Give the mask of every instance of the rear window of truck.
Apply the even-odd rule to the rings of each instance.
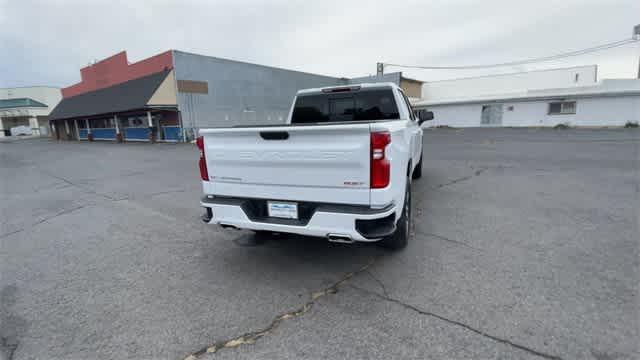
[[[302,95],[297,97],[292,116],[292,124],[319,123],[353,121],[369,121],[378,120],[399,119],[398,109],[391,89],[376,89],[374,90],[361,90],[356,92],[344,93],[328,93],[308,95]]]

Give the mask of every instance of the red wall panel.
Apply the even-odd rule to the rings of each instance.
[[[80,70],[81,76],[81,82],[62,89],[62,94],[64,98],[75,96],[87,92],[115,85],[123,82],[141,77],[167,69],[172,69],[173,65],[172,55],[172,51],[170,50],[131,64],[128,63],[126,51],[123,51],[89,66],[85,67]]]

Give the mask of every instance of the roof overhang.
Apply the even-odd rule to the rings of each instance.
[[[177,105],[167,105],[165,106],[147,106],[140,108],[126,110],[115,112],[109,112],[97,114],[88,115],[84,116],[76,116],[65,118],[51,118],[50,121],[66,120],[81,119],[90,119],[111,118],[115,116],[122,116],[135,115],[147,112],[156,113],[162,111],[178,111]]]
[[[50,115],[50,120],[81,118],[79,119],[101,117],[136,112],[161,108],[177,108],[177,103],[175,95],[170,93],[173,88],[173,70],[166,70],[105,88],[62,99]]]

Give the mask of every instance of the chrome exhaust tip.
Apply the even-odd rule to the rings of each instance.
[[[338,243],[342,243],[351,244],[355,242],[350,236],[342,234],[327,234],[327,237],[328,241]]]

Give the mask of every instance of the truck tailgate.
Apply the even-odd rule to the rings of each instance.
[[[330,125],[204,129],[200,132],[204,139],[205,153],[210,181],[205,186],[205,192],[215,195],[272,199],[368,205],[370,200],[369,180],[370,152],[370,133],[369,124],[342,124]]]

